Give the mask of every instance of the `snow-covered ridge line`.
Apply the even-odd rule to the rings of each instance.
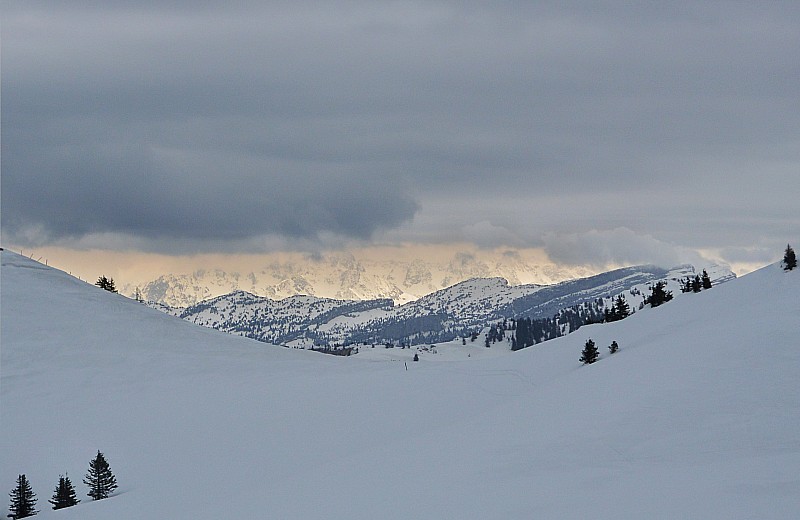
[[[640,266],[619,269],[585,278],[549,285],[512,285],[501,277],[470,279],[399,306],[393,306],[391,300],[349,301],[303,296],[295,296],[280,300],[260,297],[241,291],[218,297],[172,313],[195,323],[267,342],[307,348],[317,345],[364,343],[436,343],[466,336],[494,321],[506,318],[526,317],[535,319],[549,317],[565,308],[603,298],[607,300],[624,291],[631,291],[631,305],[638,306],[647,285],[661,279],[668,280],[670,288],[679,286],[678,280],[696,273],[694,266],[685,265],[668,270],[652,266]],[[710,273],[715,284],[735,278],[733,273],[723,267],[715,267]]]

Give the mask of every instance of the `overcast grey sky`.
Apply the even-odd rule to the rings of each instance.
[[[544,247],[555,261],[579,263],[576,248],[589,256],[641,250],[642,261],[668,247],[718,250],[730,262],[764,259],[800,236],[800,2],[530,2],[182,2],[73,2],[9,1],[2,8],[2,227],[3,242],[27,246],[101,244],[167,253],[274,250],[372,243],[471,241],[481,246]]]

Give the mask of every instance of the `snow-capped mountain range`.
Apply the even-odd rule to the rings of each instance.
[[[186,307],[207,299],[236,291],[243,291],[277,300],[296,295],[304,295],[341,300],[361,300],[390,299],[399,304],[410,302],[431,293],[473,278],[505,278],[511,285],[530,284],[547,284],[597,274],[596,270],[585,267],[567,267],[523,257],[516,252],[508,251],[499,253],[462,251],[443,258],[383,258],[359,257],[351,253],[334,253],[313,257],[296,256],[289,259],[277,260],[258,269],[242,272],[213,269],[202,269],[190,273],[166,274],[140,284],[128,283],[119,286],[121,293],[132,296],[138,288],[145,299],[174,307]]]
[[[305,348],[338,344],[373,344],[380,343],[415,344],[447,341],[466,336],[498,320],[523,317],[536,319],[550,317],[559,311],[576,305],[592,303],[602,315],[602,306],[610,307],[612,298],[626,290],[627,303],[635,310],[641,303],[648,285],[659,280],[668,280],[669,288],[679,292],[679,280],[699,273],[692,265],[683,265],[670,270],[649,266],[623,268],[585,278],[549,285],[513,285],[503,278],[478,278],[465,281],[401,305],[394,305],[391,299],[361,300],[338,300],[306,296],[293,296],[279,301],[240,291],[221,296],[181,309],[169,309],[158,303],[155,307],[197,324],[267,342]],[[718,284],[736,277],[729,269],[719,266],[709,266],[708,271],[713,283]],[[578,326],[573,323],[569,329],[561,328],[568,333]]]

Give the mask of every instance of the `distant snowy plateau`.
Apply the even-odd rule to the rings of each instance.
[[[496,357],[464,356],[464,352],[492,352],[500,349],[455,342],[402,349],[374,349],[375,355],[344,358],[276,346],[198,326],[106,291],[24,257],[3,250],[0,274],[0,423],[0,484],[10,493],[19,475],[25,474],[37,496],[37,518],[67,520],[200,520],[273,518],[313,520],[570,519],[796,519],[800,510],[800,297],[800,270],[786,272],[777,263],[699,293],[676,293],[674,299],[654,309],[647,304],[625,320],[587,325],[570,334]],[[109,498],[92,502],[82,479],[98,449],[104,453],[120,486]],[[458,291],[493,293],[492,306],[515,305],[514,286],[494,279],[453,287],[450,301],[456,306]],[[61,474],[71,476],[81,503],[53,512],[48,504]],[[586,366],[577,360],[590,337],[601,350],[598,362]],[[603,295],[629,291],[627,282],[603,288]],[[607,348],[614,340],[621,348],[612,355]],[[8,502],[0,505],[0,515],[8,515]]]

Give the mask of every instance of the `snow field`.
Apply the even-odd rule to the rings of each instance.
[[[17,474],[26,473],[38,497],[39,518],[81,519],[410,518],[795,518],[800,508],[800,351],[796,348],[800,322],[800,272],[784,273],[775,265],[705,292],[683,298],[612,324],[587,326],[568,336],[504,356],[439,363],[425,362],[465,347],[441,345],[438,355],[423,353],[418,364],[361,357],[343,358],[275,347],[201,328],[83,283],[11,253],[2,252],[0,403],[0,480],[10,492]],[[81,479],[98,448],[105,453],[121,487],[111,499],[90,503]],[[83,502],[74,508],[52,512],[47,501],[62,473],[68,471]],[[577,361],[585,339],[592,337],[602,353],[599,362],[585,367]],[[413,351],[375,347],[376,352],[413,355]],[[621,351],[610,356],[606,346],[617,340]],[[487,350],[479,337],[474,348],[482,352]]]

